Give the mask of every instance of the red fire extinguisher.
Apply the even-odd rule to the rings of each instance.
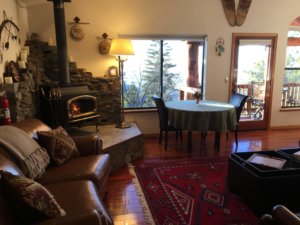
[[[9,102],[8,100],[4,95],[1,100],[2,109],[3,111],[2,124],[5,125],[10,125],[11,123],[11,119],[9,107]]]

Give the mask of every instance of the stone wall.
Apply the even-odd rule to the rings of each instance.
[[[101,124],[109,124],[116,123],[121,120],[120,119],[121,106],[120,89],[120,81],[119,77],[112,77],[108,78],[90,78],[88,82],[87,82],[90,89],[93,90],[97,90],[99,94],[97,100],[97,105],[98,111],[101,116]]]
[[[9,101],[9,106],[12,122],[20,121],[29,118],[38,117],[38,112],[37,112],[39,104],[38,95],[37,93],[38,89],[35,79],[34,75],[27,70],[19,70],[20,78],[20,82],[15,82],[11,84],[1,84],[0,88],[1,94],[7,97]],[[1,104],[0,107],[1,110]]]
[[[21,121],[27,118],[33,118],[38,117],[38,97],[37,93],[32,87],[31,83],[27,81],[21,81],[16,83],[10,84],[5,84],[1,87],[7,97],[9,101],[10,111],[12,122]]]
[[[20,73],[21,81],[11,84],[3,84],[1,89],[5,91],[10,103],[10,108],[12,120],[13,122],[23,120],[27,118],[39,118],[39,99],[38,92],[40,84],[59,84],[59,78],[58,76],[56,46],[50,46],[45,42],[43,42],[36,39],[27,41],[26,45],[30,47],[30,54],[27,60],[27,68]],[[69,62],[70,74],[70,83],[73,84],[83,83],[87,84],[90,89],[98,91],[97,102],[97,110],[101,117],[99,122],[102,124],[116,124],[120,119],[120,105],[121,100],[120,93],[120,78],[115,76],[103,77],[95,77],[84,69],[77,68],[76,62]]]

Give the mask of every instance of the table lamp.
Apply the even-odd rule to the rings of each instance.
[[[115,126],[118,128],[128,128],[132,126],[124,121],[124,74],[123,67],[124,69],[124,63],[127,59],[126,55],[127,56],[130,55],[134,55],[134,50],[132,45],[131,40],[125,39],[113,39],[111,45],[109,54],[117,56],[116,60],[119,62],[119,70],[121,89],[121,117],[120,122]]]

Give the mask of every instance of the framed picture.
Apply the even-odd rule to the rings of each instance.
[[[118,76],[118,67],[114,66],[110,66],[108,69],[108,75],[111,76]]]

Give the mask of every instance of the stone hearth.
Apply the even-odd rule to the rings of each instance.
[[[143,157],[143,145],[142,134],[138,127],[135,123],[131,123],[132,127],[124,129],[115,128],[115,125],[105,125],[101,126],[99,132],[96,131],[94,126],[85,126],[81,128],[71,128],[67,130],[71,135],[75,135],[79,136],[84,135],[98,135],[102,138],[103,142],[103,153],[107,153],[111,155],[112,163],[113,170],[114,170],[136,159]]]

